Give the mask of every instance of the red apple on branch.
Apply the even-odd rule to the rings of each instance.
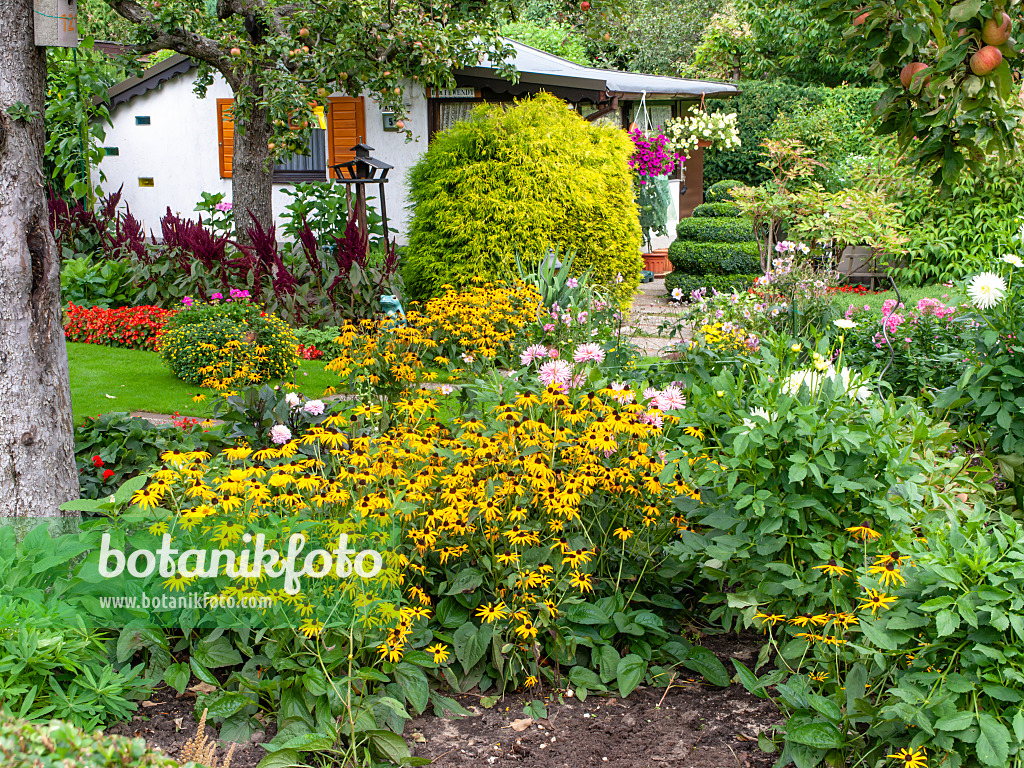
[[[1003,11],[1000,18],[995,18],[987,20],[982,27],[982,39],[987,45],[998,46],[1005,44],[1009,39],[1012,27],[1011,17]]]
[[[970,62],[970,69],[975,75],[982,76],[989,74],[1000,65],[1003,59],[1002,53],[997,47],[990,45],[984,46],[971,57]]]
[[[923,70],[928,69],[928,65],[921,62],[912,62],[903,67],[900,73],[899,78],[904,88],[910,89],[914,79],[915,75]],[[927,76],[924,80],[925,84],[931,79]]]

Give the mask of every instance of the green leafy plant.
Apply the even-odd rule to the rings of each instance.
[[[125,261],[110,261],[94,262],[88,257],[80,257],[63,261],[61,269],[61,298],[64,303],[85,307],[115,308],[134,304],[139,292],[133,282],[134,274],[130,264]]]
[[[153,466],[159,464],[161,454],[171,450],[184,451],[203,450],[215,452],[223,442],[219,432],[207,431],[193,420],[182,418],[175,424],[157,426],[147,420],[124,413],[108,413],[94,417],[88,417],[75,428],[75,452],[82,498],[96,499],[109,497],[128,479],[149,471]]]
[[[955,434],[943,423],[933,423],[917,404],[881,400],[874,392],[873,379],[847,367],[839,345],[831,346],[826,339],[804,345],[787,336],[771,335],[763,339],[758,356],[745,355],[726,365],[689,357],[673,375],[684,377],[693,421],[707,436],[709,462],[681,467],[684,481],[702,489],[700,504],[684,510],[693,527],[675,548],[683,563],[700,564],[709,592],[703,600],[713,607],[709,617],[726,627],[751,625],[758,609],[788,616],[822,613],[835,599],[828,574],[814,567],[833,560],[842,564],[863,555],[854,529],[866,520],[884,541],[893,539],[904,526],[922,518],[928,505],[949,503],[948,496],[934,497],[928,485],[939,480],[944,491],[957,475],[924,470],[931,454],[947,448]],[[951,460],[963,468],[965,457]],[[900,495],[890,491],[899,484]]]
[[[341,240],[353,211],[352,193],[345,184],[330,182],[301,182],[292,187],[284,186],[280,190],[292,199],[284,206],[281,232],[290,240],[296,240],[306,225],[321,245],[330,246],[336,238]],[[373,205],[374,197],[368,197],[367,222],[371,243],[378,241],[383,235],[382,217]]]
[[[862,597],[849,621],[806,632],[779,622],[782,616],[768,615],[764,621],[777,671],[760,678],[737,663],[738,679],[757,696],[773,698],[789,719],[774,741],[783,748],[780,760],[808,766],[847,764],[853,759],[869,765],[885,757],[919,765],[1002,766],[1018,765],[1024,741],[1024,688],[1017,648],[1024,635],[1024,572],[1021,567],[1021,525],[1009,516],[994,517],[980,502],[971,512],[949,511],[922,521],[918,537],[905,536],[899,546],[875,559],[875,564],[843,579],[851,583],[857,575]],[[888,564],[894,564],[899,579],[878,583]]]
[[[136,700],[151,687],[141,676],[144,665],[116,664],[106,643],[112,635],[101,622],[104,611],[96,597],[105,591],[76,577],[72,572],[80,555],[90,548],[89,534],[66,533],[52,537],[48,524],[35,520],[22,541],[16,543],[15,526],[0,526],[0,668],[0,700],[8,713],[37,722],[58,717],[90,730],[111,721],[127,719],[137,707]]]
[[[580,274],[591,271],[595,284],[608,290],[619,303],[629,303],[640,277],[640,233],[628,160],[634,149],[630,138],[619,129],[588,123],[553,96],[542,94],[507,110],[484,106],[469,119],[436,136],[409,176],[413,214],[402,275],[414,299],[439,295],[444,285],[466,286],[474,276],[498,277],[512,265],[516,253],[543,253],[549,246],[575,250],[574,268]]]
[[[1024,291],[1020,256],[1008,254],[1000,272],[981,273],[960,286],[971,298],[976,310],[969,315],[970,329],[966,335],[972,348],[969,362],[958,382],[942,391],[934,403],[937,408],[969,406],[964,418],[982,429],[983,438],[990,449],[1024,457],[1024,404],[1019,396],[1024,389],[1024,350],[1018,337],[1024,312]],[[1016,482],[1018,501],[1021,496],[1021,483]]]
[[[0,715],[0,751],[9,765],[41,765],[86,766],[90,768],[171,768],[179,765],[175,760],[149,750],[142,738],[129,739],[118,736],[106,736],[87,728],[81,729],[69,722],[52,721],[42,725]]]
[[[200,221],[216,233],[231,237],[234,233],[235,227],[233,207],[230,202],[225,202],[227,195],[223,193],[211,193],[203,191],[199,202],[195,206],[194,211],[206,214],[206,218],[200,217]]]
[[[1014,165],[999,166],[989,163],[977,173],[965,175],[944,196],[932,187],[908,186],[895,190],[893,195],[902,210],[901,227],[908,237],[905,263],[895,264],[889,271],[901,284],[920,285],[957,280],[987,267],[1003,254],[1018,250],[1014,239],[1024,214],[1024,174]]]

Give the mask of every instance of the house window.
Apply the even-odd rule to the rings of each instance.
[[[318,129],[313,129],[310,136],[306,154],[293,156],[286,162],[276,164],[274,170],[274,182],[326,180],[327,176],[327,153],[326,130]]]
[[[314,129],[311,133],[308,152],[275,166],[273,181],[280,183],[327,180],[327,167],[349,161],[355,157],[350,148],[362,141],[365,134],[364,102],[362,97],[330,97],[326,117],[328,130]],[[217,99],[218,134],[220,177],[229,179],[232,174],[234,139],[233,103],[231,99]]]
[[[439,113],[437,130],[442,131],[446,130],[458,123],[469,119],[472,112],[481,102],[477,101],[441,101],[439,104]]]

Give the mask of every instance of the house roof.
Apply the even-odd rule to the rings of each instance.
[[[682,99],[697,99],[703,97],[729,97],[741,92],[736,85],[718,81],[689,79],[587,67],[516,41],[505,39],[515,50],[514,65],[519,74],[520,83],[568,86],[590,91],[600,91],[609,96],[617,96],[624,99],[637,99],[646,94],[647,98]],[[472,67],[456,71],[456,78],[461,73],[493,80],[504,80],[488,61],[488,66]]]
[[[177,53],[145,70],[138,76],[131,77],[116,84],[108,90],[109,104],[111,110],[128,101],[158,87],[163,83],[189,71],[196,65],[192,60],[181,54]]]
[[[513,40],[504,40],[516,50],[513,64],[518,72],[519,83],[513,84],[497,72],[487,59],[481,66],[458,69],[454,73],[457,80],[483,81],[493,90],[501,92],[519,92],[533,86],[544,86],[577,92],[582,96],[602,101],[609,97],[637,99],[644,95],[652,99],[697,99],[702,97],[717,98],[734,96],[740,92],[736,85],[719,81],[688,79],[587,67]],[[164,82],[187,72],[197,65],[183,54],[174,54],[135,77],[129,78],[111,87],[108,92],[111,109],[160,86]]]

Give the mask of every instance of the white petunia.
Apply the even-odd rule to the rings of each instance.
[[[1007,287],[1005,281],[1000,275],[990,272],[984,272],[973,277],[968,285],[967,292],[975,306],[980,309],[989,309],[1000,303],[1005,296]]]

